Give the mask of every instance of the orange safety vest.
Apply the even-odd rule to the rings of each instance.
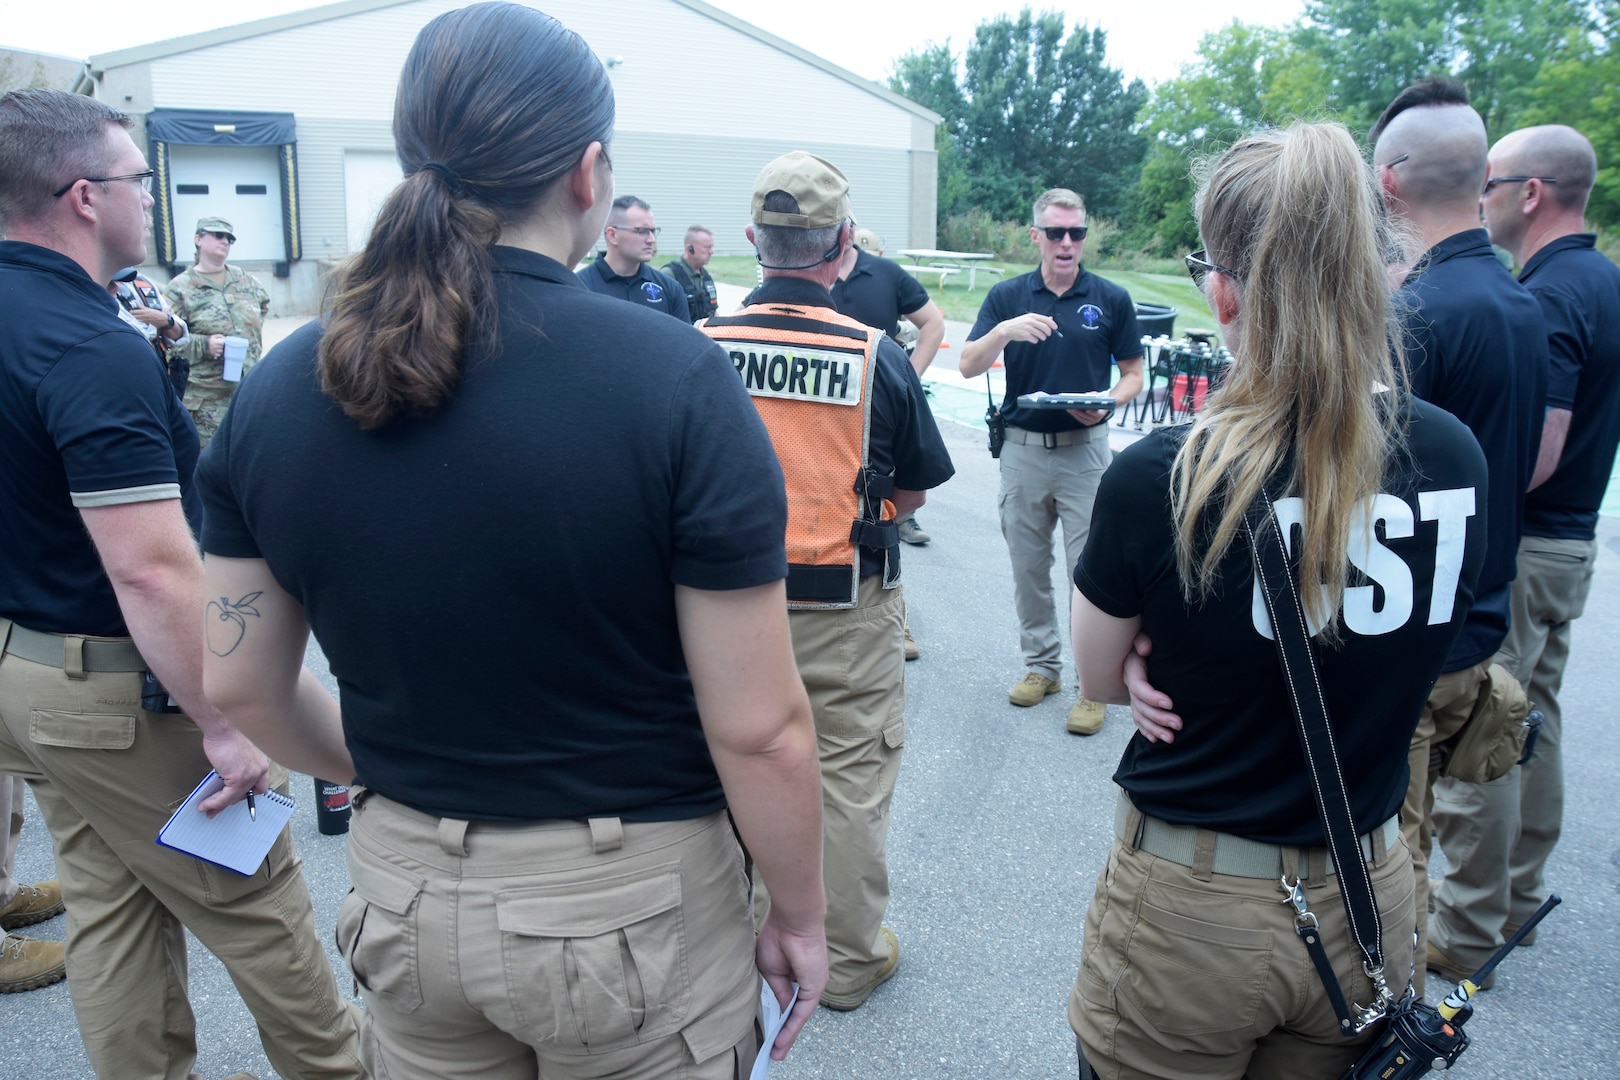
[[[893,503],[894,475],[876,476],[871,469],[869,450],[872,400],[878,344],[884,334],[830,308],[758,303],[732,316],[711,317],[700,327],[728,353],[767,428],[784,474],[788,505],[787,545],[789,606],[795,608],[852,608],[857,602],[860,573],[859,545],[892,553],[899,541]],[[897,559],[886,556],[885,587],[896,585]]]

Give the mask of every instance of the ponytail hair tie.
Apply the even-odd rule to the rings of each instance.
[[[432,171],[438,173],[454,194],[461,194],[464,190],[464,186],[455,172],[447,165],[434,161],[427,161],[421,167],[421,171]]]

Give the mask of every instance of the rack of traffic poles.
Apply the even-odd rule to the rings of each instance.
[[[1163,336],[1142,338],[1146,375],[1144,389],[1133,402],[1119,411],[1118,425],[1144,431],[1159,426],[1186,422],[1194,418],[1224,378],[1232,361],[1232,354],[1216,341],[1213,331],[1191,329],[1178,339]]]

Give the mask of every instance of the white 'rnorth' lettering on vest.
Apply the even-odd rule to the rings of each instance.
[[[862,383],[856,376],[864,354],[789,345],[766,345],[721,340],[750,395],[854,406],[861,405]]]

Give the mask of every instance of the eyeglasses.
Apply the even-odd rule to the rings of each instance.
[[[1383,163],[1383,167],[1393,167],[1406,162],[1410,157],[1409,153],[1395,158],[1387,162]]]
[[[1062,241],[1065,236],[1077,243],[1085,239],[1088,231],[1086,226],[1070,227],[1040,227],[1036,227],[1044,233],[1048,241],[1056,243]]]
[[[1243,276],[1236,271],[1207,260],[1207,250],[1201,249],[1184,257],[1185,264],[1196,287],[1202,289],[1207,275],[1212,272],[1222,273],[1241,282]]]
[[[98,183],[105,183],[121,180],[129,180],[138,182],[147,191],[151,191],[151,182],[156,172],[150,169],[138,173],[107,177],[82,177],[70,181],[51,194],[53,198],[62,196],[81,180]]]
[[[1482,195],[1488,195],[1495,186],[1502,184],[1524,182],[1535,180],[1547,183],[1556,183],[1558,178],[1534,176],[1516,176],[1512,177],[1494,177],[1487,180],[1483,189]]]
[[[220,231],[205,230],[203,234],[228,243],[235,243],[235,237],[229,233]]]
[[[642,238],[658,236],[661,231],[661,227],[639,227],[617,226],[608,226],[619,231],[628,231],[634,233]]]

